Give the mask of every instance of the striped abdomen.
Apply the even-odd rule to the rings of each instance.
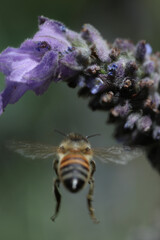
[[[60,163],[59,174],[62,181],[65,187],[71,192],[76,192],[83,188],[83,187],[87,181],[88,180],[90,171],[89,164],[88,160],[82,155],[78,154],[67,154],[67,155],[63,157]]]

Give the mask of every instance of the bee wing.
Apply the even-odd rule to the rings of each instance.
[[[57,148],[57,147],[51,145],[47,145],[39,143],[33,143],[22,141],[8,141],[6,145],[8,149],[9,149],[17,153],[18,153],[23,156],[34,159],[38,158],[41,159],[46,159],[55,155]]]
[[[130,161],[139,157],[143,154],[143,151],[138,148],[134,148],[127,146],[111,146],[113,147],[99,148],[94,148],[93,151],[96,158],[105,163],[111,162],[124,165]]]

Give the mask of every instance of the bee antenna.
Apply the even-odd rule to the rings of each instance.
[[[86,139],[96,136],[100,136],[102,134],[96,133],[98,134],[93,134],[85,137],[88,138]]]
[[[54,131],[66,137],[68,135],[56,129],[54,129]]]

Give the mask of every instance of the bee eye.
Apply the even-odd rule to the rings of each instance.
[[[90,152],[90,148],[88,147],[87,146],[84,150],[85,154],[86,153]]]
[[[63,145],[59,147],[60,152],[64,153],[65,151],[65,147]]]

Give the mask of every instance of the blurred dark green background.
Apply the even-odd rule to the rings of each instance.
[[[87,189],[75,195],[69,193],[61,187],[63,197],[61,211],[55,223],[51,222],[50,217],[53,213],[55,202],[52,192],[52,160],[47,161],[26,159],[7,150],[4,146],[5,140],[12,139],[29,140],[57,144],[61,141],[62,137],[54,133],[55,128],[65,132],[76,131],[86,135],[101,132],[101,136],[90,140],[95,146],[103,146],[117,144],[112,137],[113,127],[105,124],[107,114],[103,112],[92,112],[87,106],[87,100],[79,99],[76,94],[77,90],[70,89],[63,83],[54,83],[43,96],[37,97],[31,92],[26,93],[18,103],[8,106],[0,119],[0,240],[44,240],[62,239],[69,240],[74,239],[79,240],[83,239],[94,240],[99,239],[120,240],[129,239],[132,230],[150,223],[155,214],[160,207],[160,183],[158,174],[152,169],[145,158],[139,159],[124,167],[118,166],[97,164],[94,204],[97,216],[101,221],[99,225],[94,225],[89,218],[85,197],[87,193]],[[117,37],[129,38],[136,42],[141,39],[146,39],[152,46],[154,51],[160,50],[160,16],[159,12],[160,6],[160,1],[138,0],[134,1],[124,0],[110,0],[106,1],[84,0],[79,1],[69,0],[22,1],[18,0],[1,2],[0,11],[0,51],[9,45],[16,47],[25,39],[32,36],[37,31],[37,15],[43,15],[64,22],[67,26],[76,31],[80,30],[82,24],[87,23],[93,24],[110,43]],[[4,88],[4,79],[1,73],[0,78],[0,90]]]

